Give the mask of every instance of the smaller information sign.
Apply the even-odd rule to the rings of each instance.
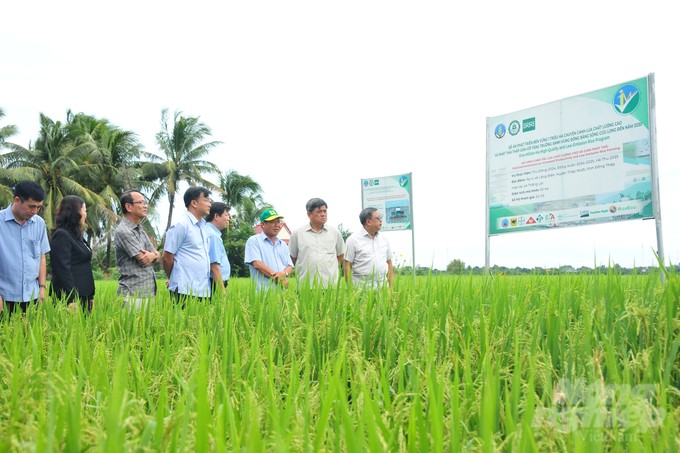
[[[408,230],[412,230],[412,173],[399,175],[362,179],[361,183],[362,193],[362,208],[373,207],[377,209],[381,214],[383,218],[382,231]]]

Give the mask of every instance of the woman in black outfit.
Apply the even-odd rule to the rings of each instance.
[[[92,310],[94,299],[95,289],[91,263],[92,251],[83,239],[83,228],[87,214],[85,202],[79,197],[71,195],[64,197],[57,209],[56,220],[56,226],[52,233],[51,244],[51,253],[52,273],[51,292],[54,297],[66,300],[70,308],[74,303],[79,302],[82,308],[88,312]]]

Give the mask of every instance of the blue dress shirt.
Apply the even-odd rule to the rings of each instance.
[[[20,302],[28,302],[37,299],[39,294],[38,278],[40,267],[41,256],[49,252],[50,248],[44,220],[36,215],[30,218],[22,225],[16,221],[10,205],[7,209],[0,210],[0,294],[5,301]]]
[[[209,297],[211,293],[210,282],[210,265],[208,236],[204,219],[199,220],[189,212],[185,212],[185,216],[168,230],[165,241],[164,250],[174,255],[174,262],[169,281],[168,289],[182,294],[200,297]]]

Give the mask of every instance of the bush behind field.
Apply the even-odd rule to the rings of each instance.
[[[671,451],[680,449],[680,359],[679,278],[672,274],[662,286],[657,276],[624,276],[611,274],[504,277],[455,276],[399,277],[392,291],[362,291],[342,286],[325,291],[296,290],[256,293],[248,279],[232,279],[226,297],[208,304],[190,303],[184,310],[170,302],[161,280],[156,303],[137,313],[121,309],[116,280],[98,281],[95,310],[88,316],[51,301],[0,324],[0,415],[0,450],[215,451],[323,450],[340,451],[437,451],[450,450],[565,451],[620,450]]]

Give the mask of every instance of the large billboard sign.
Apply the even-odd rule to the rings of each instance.
[[[377,209],[381,213],[383,220],[382,231],[409,230],[413,229],[412,208],[412,175],[410,173],[401,175],[361,179],[362,199],[362,208],[373,207]]]
[[[652,202],[652,138],[650,134],[649,81],[646,77],[510,114],[489,118],[487,122],[487,191],[488,231],[490,235],[552,227],[573,226],[585,224],[654,217]]]

